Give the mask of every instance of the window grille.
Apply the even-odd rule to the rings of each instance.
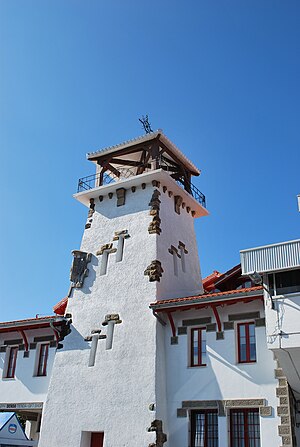
[[[191,418],[191,433],[192,437],[191,442],[191,447],[218,447],[218,417],[217,410],[196,410],[192,411]]]
[[[230,427],[231,447],[260,447],[260,434],[259,413],[258,409],[235,409],[230,411]]]

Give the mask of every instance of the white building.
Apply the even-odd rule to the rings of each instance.
[[[70,289],[67,297],[55,307],[56,317],[52,317],[63,329],[56,340],[62,344],[48,370],[47,381],[39,395],[36,372],[40,364],[43,369],[43,356],[30,353],[31,365],[26,364],[27,373],[9,382],[7,375],[11,349],[7,336],[3,341],[3,377],[0,386],[0,397],[4,389],[5,403],[21,402],[16,390],[22,389],[25,402],[40,403],[39,411],[43,411],[39,447],[122,447],[126,446],[167,447],[275,447],[296,445],[294,422],[290,411],[285,419],[282,398],[288,396],[288,374],[283,372],[277,364],[281,361],[266,335],[266,316],[268,329],[274,323],[263,286],[253,284],[247,275],[254,271],[242,270],[239,265],[224,274],[214,272],[202,282],[194,228],[194,218],[206,216],[205,198],[190,180],[201,173],[160,130],[136,139],[87,155],[96,166],[96,174],[79,180],[79,191],[74,197],[89,209],[80,249],[74,250]],[[47,327],[53,337],[53,324]],[[70,325],[71,332],[63,341]]]

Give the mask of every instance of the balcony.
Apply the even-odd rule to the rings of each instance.
[[[143,165],[138,165],[134,167],[115,166],[113,172],[101,172],[81,178],[79,179],[78,184],[77,193],[88,191],[94,188],[115,183],[146,172],[153,171],[153,169],[150,163]],[[158,168],[168,172],[172,178],[202,206],[206,209],[206,199],[204,194],[184,176],[179,176],[178,173],[174,173],[174,168],[164,160],[160,158]]]

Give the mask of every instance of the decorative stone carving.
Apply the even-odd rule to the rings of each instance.
[[[218,401],[216,400],[202,400],[200,401],[195,400],[191,401],[183,401],[182,404],[182,408],[194,408],[198,409],[213,408],[218,408]]]
[[[181,206],[183,200],[181,196],[177,195],[175,196],[174,197],[175,212],[178,214],[180,214],[180,210]]]
[[[272,407],[270,406],[266,406],[264,407],[260,407],[259,409],[259,413],[261,417],[267,417],[272,416]]]
[[[125,204],[126,193],[126,189],[124,188],[119,188],[116,190],[117,200],[117,207],[122,206]]]
[[[178,343],[178,336],[172,336],[171,339],[171,345],[177,345]]]
[[[148,230],[149,234],[160,234],[161,232],[160,226],[161,222],[161,220],[159,216],[160,204],[161,202],[159,198],[160,194],[160,193],[156,188],[153,192],[151,199],[149,203],[149,206],[151,206],[150,214],[154,217],[149,225]]]
[[[88,218],[92,217],[94,212],[95,212],[95,202],[93,198],[91,198],[90,201],[90,206],[88,214]]]
[[[177,411],[177,417],[179,418],[183,418],[187,417],[187,411],[186,409],[178,408]]]
[[[163,447],[163,445],[167,440],[167,436],[164,432],[163,434],[162,421],[160,420],[154,420],[151,424],[150,428],[148,428],[148,431],[151,432],[155,431],[156,433],[156,442],[154,443],[149,444],[149,447]]]
[[[178,327],[178,335],[186,335],[187,333],[187,327]]]
[[[105,244],[99,248],[101,249],[97,251],[96,254],[97,256],[102,255],[105,251],[109,251],[109,253],[114,253],[118,250],[115,248],[113,248],[113,244],[112,243],[106,244]]]
[[[148,275],[149,276],[149,280],[150,282],[157,281],[159,282],[163,272],[164,271],[161,265],[161,262],[157,260],[155,260],[151,262],[151,263],[146,269],[144,272],[145,277],[146,276]]]
[[[89,271],[87,267],[88,264],[91,260],[91,253],[87,253],[82,251],[76,250],[71,251],[74,258],[73,257],[73,262],[70,273],[70,280],[72,284],[72,287],[80,288],[82,287],[84,282],[84,278],[88,276]]]
[[[216,334],[216,340],[223,340],[224,338],[224,332],[222,331],[217,331]]]
[[[122,319],[121,321],[120,318],[119,314],[107,314],[103,323],[101,324],[104,326],[109,325],[107,324],[111,321],[114,321],[115,324],[119,324],[122,323]]]
[[[234,322],[229,322],[225,321],[224,323],[223,321],[223,329],[226,330],[233,330],[234,328]]]
[[[125,240],[126,239],[130,237],[128,233],[128,230],[122,230],[120,231],[116,231],[114,234],[113,241],[118,241],[122,236]]]
[[[160,182],[155,180],[154,181],[153,179],[152,184],[154,187],[158,187],[159,189],[160,185]]]
[[[257,312],[251,312],[234,314],[228,315],[229,322],[230,321],[235,321],[253,319],[258,319],[260,318],[260,314],[258,310]]]
[[[203,317],[201,318],[190,319],[184,320],[182,322],[182,326],[188,326],[205,325],[211,323],[211,317]]]
[[[237,399],[234,399],[230,400],[225,400],[225,406],[227,407],[234,408],[238,407],[236,408],[242,407],[240,408],[257,407],[266,406],[266,400],[264,399],[242,399],[244,400]]]

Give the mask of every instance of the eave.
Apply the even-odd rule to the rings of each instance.
[[[263,299],[263,288],[260,286],[243,289],[214,293],[197,296],[186,297],[159,301],[150,304],[150,308],[156,313],[163,312],[170,312],[186,310],[197,308],[197,309],[207,307],[212,305],[214,306],[231,305],[240,302],[249,302],[258,299]]]

